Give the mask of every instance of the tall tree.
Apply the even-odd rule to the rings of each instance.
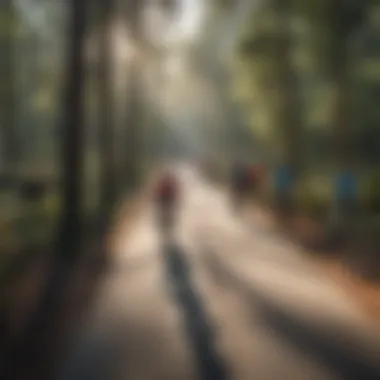
[[[333,101],[330,122],[334,138],[335,150],[335,157],[338,168],[343,169],[352,164],[353,154],[352,117],[350,113],[352,102],[352,45],[353,38],[365,21],[371,0],[364,0],[359,2],[354,0],[325,0],[321,1],[311,0],[304,2],[296,0],[296,4],[309,23],[311,35],[311,52],[326,78],[330,84],[333,92]]]
[[[112,27],[115,14],[115,2],[112,0],[98,2],[99,16],[99,26],[98,37],[99,41],[98,52],[99,78],[98,109],[99,113],[100,157],[100,200],[103,210],[103,214],[107,215],[111,210],[115,201],[116,195],[116,174],[115,167],[116,163],[115,154],[115,141],[114,137],[115,129],[113,114],[113,94],[112,58],[113,56],[112,45]]]
[[[82,234],[83,212],[82,208],[83,196],[83,162],[84,128],[84,93],[85,71],[85,61],[84,57],[86,28],[87,2],[83,1],[74,1],[69,3],[69,19],[70,25],[68,29],[67,62],[65,79],[62,136],[62,191],[61,220],[58,241],[59,254],[70,256],[78,253]]]
[[[354,188],[355,178],[354,173],[358,150],[354,133],[354,116],[353,57],[352,47],[354,39],[367,17],[368,11],[372,0],[365,0],[360,2],[352,0],[326,0],[322,1],[310,0],[309,2],[297,3],[310,25],[311,43],[311,51],[330,87],[332,93],[331,110],[329,122],[333,143],[333,152],[336,174],[335,200],[330,219],[333,227],[332,231],[337,231],[338,235],[332,235],[342,237],[351,231],[352,223],[355,219],[352,213],[355,208],[351,207],[357,196]]]
[[[16,163],[19,157],[19,147],[15,119],[15,81],[16,77],[15,72],[15,54],[14,49],[16,41],[17,25],[17,20],[16,13],[12,0],[7,0],[1,4],[0,9],[1,28],[0,29],[0,45],[3,53],[0,63],[0,73],[2,85],[0,92],[0,99],[1,109],[0,114],[1,136],[1,148],[3,165],[6,170],[11,170]]]
[[[239,45],[239,55],[248,76],[250,98],[249,103],[253,105],[255,117],[254,125],[264,124],[264,129],[271,129],[273,133],[265,134],[276,142],[273,146],[276,150],[277,162],[286,166],[291,177],[285,186],[277,192],[280,207],[292,212],[293,207],[292,200],[293,192],[302,159],[302,128],[297,78],[293,60],[293,32],[291,28],[292,7],[290,1],[271,0],[261,5],[260,9],[255,9],[244,36]]]

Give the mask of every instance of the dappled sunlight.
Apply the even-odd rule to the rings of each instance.
[[[154,210],[150,209],[142,211],[141,215],[136,215],[131,227],[119,241],[115,258],[120,265],[127,264],[131,261],[132,262],[137,259],[142,258],[147,255],[150,255],[158,250],[159,246],[159,234],[156,227],[156,220]],[[124,230],[120,233],[123,234]]]

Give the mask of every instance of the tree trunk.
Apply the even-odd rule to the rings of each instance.
[[[130,66],[127,91],[127,118],[126,125],[127,131],[125,162],[125,169],[126,183],[128,188],[134,188],[139,184],[140,178],[140,169],[139,165],[141,160],[141,143],[142,134],[141,111],[142,79],[143,67],[137,56],[133,57]],[[141,49],[144,42],[141,22],[142,12],[142,1],[131,0],[127,10],[127,22],[135,44]]]
[[[352,89],[350,83],[350,68],[349,59],[345,51],[341,51],[339,54],[337,51],[337,58],[332,64],[332,80],[334,95],[334,103],[332,109],[332,125],[334,145],[334,155],[339,169],[344,170],[349,169],[352,164],[353,152],[352,139],[351,116],[350,112],[351,106],[351,101],[350,97]],[[337,45],[336,49],[343,50],[345,46],[339,47]]]
[[[3,54],[0,64],[2,86],[1,93],[1,110],[0,114],[1,136],[2,143],[0,148],[2,153],[2,165],[7,173],[12,171],[19,158],[20,153],[20,149],[17,133],[15,115],[16,105],[15,80],[16,76],[15,69],[15,51],[14,28],[17,21],[15,17],[15,10],[12,0],[7,0],[1,8],[1,12],[6,14],[11,23],[6,35],[2,37],[1,46]]]
[[[100,1],[100,13],[99,48],[98,52],[99,62],[99,93],[98,97],[99,103],[100,155],[100,199],[103,216],[109,216],[115,201],[116,195],[116,168],[115,147],[114,134],[115,130],[113,114],[113,106],[112,65],[112,38],[111,34],[112,22],[114,14],[114,4],[113,0]]]
[[[68,44],[64,99],[64,109],[62,133],[62,164],[63,168],[62,179],[62,199],[61,222],[58,240],[60,254],[66,256],[78,255],[82,233],[83,212],[82,208],[83,172],[84,119],[84,96],[85,64],[84,57],[87,2],[83,1],[74,1],[69,4],[71,25],[68,29]]]

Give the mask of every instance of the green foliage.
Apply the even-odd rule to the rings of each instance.
[[[324,220],[327,216],[328,212],[331,207],[332,201],[332,188],[330,179],[324,175],[316,175],[310,176],[309,176],[300,181],[295,191],[296,206],[301,212],[306,214],[315,219]]]
[[[214,0],[216,7],[221,9],[224,10],[230,10],[234,7],[235,3],[234,0]]]
[[[237,45],[236,56],[237,77],[235,91],[235,95],[247,105],[247,117],[255,135],[261,140],[265,140],[272,148],[276,157],[297,166],[299,161],[296,157],[301,149],[301,127],[299,109],[299,90],[296,79],[295,64],[295,50],[296,45],[292,26],[293,20],[290,14],[291,7],[289,3],[271,1],[263,4],[253,12],[248,24]]]
[[[295,203],[299,209],[316,218],[326,218],[333,202],[333,173],[316,174],[310,167],[317,163],[337,167],[346,159],[337,162],[337,143],[345,151],[351,144],[355,146],[356,157],[351,157],[363,167],[380,163],[379,145],[380,141],[380,114],[378,106],[380,91],[380,20],[379,2],[342,0],[294,0],[287,2],[267,1],[258,8],[249,20],[236,46],[234,97],[245,105],[246,118],[257,139],[266,143],[272,157],[282,159],[303,142],[307,148],[302,154],[298,151],[298,158],[305,163],[307,169],[294,190]],[[379,179],[374,174],[366,173],[361,180],[359,203],[360,209],[368,216],[378,213],[380,188]],[[299,111],[306,136],[299,138],[300,129],[291,128]],[[273,196],[271,187],[267,190],[269,198]],[[295,136],[299,137],[298,144],[293,141]],[[296,105],[297,112],[291,110]],[[294,95],[299,91],[300,98]]]
[[[379,3],[375,1],[325,0],[292,0],[279,7],[279,2],[269,1],[258,7],[249,19],[236,48],[234,98],[246,105],[247,120],[258,137],[272,140],[272,147],[284,145],[290,137],[285,132],[287,127],[284,119],[290,116],[283,110],[291,108],[291,98],[295,104],[297,100],[291,86],[286,87],[282,81],[287,64],[292,69],[301,97],[297,106],[306,131],[341,131],[342,113],[337,119],[337,111],[343,95],[349,95],[350,106],[346,106],[352,114],[345,120],[352,123],[354,132],[360,141],[376,140],[376,125],[380,123],[377,101],[379,91],[380,55],[379,49],[380,23],[380,12]],[[340,82],[337,88],[338,78],[347,69],[346,83]],[[367,149],[368,155],[374,149]],[[330,140],[334,135],[330,133]],[[284,99],[290,100],[284,103]]]
[[[362,189],[362,193],[361,202],[363,207],[368,213],[380,215],[380,175],[377,171],[368,176],[365,180]]]

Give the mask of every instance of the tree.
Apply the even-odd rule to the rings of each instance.
[[[98,97],[100,148],[100,199],[103,215],[107,216],[112,209],[116,198],[115,145],[114,138],[115,128],[113,116],[113,107],[112,68],[112,59],[113,55],[112,46],[112,24],[114,17],[115,4],[113,0],[107,1],[98,1],[99,18],[98,29],[98,41],[99,89]]]
[[[328,123],[332,134],[334,163],[336,171],[337,184],[334,205],[331,216],[333,231],[337,231],[342,238],[349,231],[355,218],[352,212],[356,209],[350,206],[358,202],[353,198],[359,194],[351,194],[349,183],[354,182],[354,172],[355,166],[358,162],[358,149],[354,123],[357,119],[354,113],[356,102],[353,80],[355,60],[353,47],[355,39],[367,19],[367,14],[371,1],[355,1],[349,0],[317,1],[311,0],[307,2],[296,2],[297,8],[302,16],[309,22],[311,54],[315,62],[319,64],[319,69],[329,86],[331,92],[330,113]],[[345,192],[350,191],[350,195],[342,195],[344,185]]]
[[[62,137],[62,188],[61,219],[58,240],[59,255],[72,257],[78,254],[81,240],[83,223],[82,216],[83,212],[82,207],[83,198],[82,194],[83,184],[83,156],[84,134],[84,98],[85,62],[84,58],[86,27],[87,2],[81,1],[74,1],[69,4],[69,20],[71,24],[68,29],[67,64],[66,64],[63,112]]]
[[[15,121],[15,108],[16,104],[15,99],[15,67],[14,62],[15,58],[14,49],[16,38],[18,21],[16,15],[13,3],[10,1],[6,1],[1,4],[0,11],[1,24],[0,33],[0,45],[3,53],[0,63],[0,72],[2,84],[0,92],[0,97],[1,109],[0,113],[1,137],[2,142],[1,146],[3,166],[9,171],[13,169],[19,158],[20,150]]]
[[[253,108],[253,124],[256,134],[265,133],[261,135],[271,141],[273,151],[277,158],[276,163],[280,163],[290,169],[292,177],[291,186],[279,192],[277,201],[281,203],[281,209],[285,208],[290,212],[293,208],[292,199],[293,191],[299,172],[303,154],[303,125],[299,111],[300,105],[298,77],[293,59],[293,52],[292,7],[290,1],[282,1],[272,0],[262,5],[259,9],[255,9],[245,32],[238,46],[238,58],[240,62],[241,73],[245,73],[249,88],[248,102]]]
[[[127,106],[126,108],[128,113],[126,126],[127,132],[125,170],[128,187],[133,188],[140,183],[142,152],[143,122],[142,114],[143,106],[143,76],[145,68],[144,62],[141,56],[148,56],[154,48],[145,36],[143,25],[143,19],[144,1],[138,0],[127,0],[124,6],[125,18],[135,49],[135,55],[132,59],[129,66],[129,73],[127,89],[128,93]],[[169,23],[176,12],[179,4],[177,0],[157,0],[160,9],[167,17]]]

